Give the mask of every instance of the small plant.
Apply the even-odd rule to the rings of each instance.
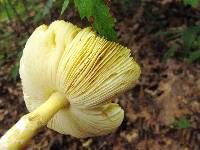
[[[185,5],[189,5],[193,7],[197,7],[199,3],[199,0],[183,0],[183,1]]]
[[[185,29],[181,28],[175,28],[170,30],[166,32],[160,32],[155,35],[161,35],[165,37],[163,38],[167,41],[165,42],[172,42],[172,40],[174,44],[165,52],[163,59],[165,61],[170,58],[174,56],[178,53],[181,56],[185,58],[188,63],[191,63],[195,61],[200,59],[200,26],[192,26]]]
[[[190,121],[184,117],[182,117],[180,118],[175,120],[172,125],[173,125],[174,128],[183,129],[192,127],[191,126]]]

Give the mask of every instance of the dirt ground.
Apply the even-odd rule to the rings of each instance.
[[[125,118],[119,129],[115,132],[106,136],[82,139],[77,139],[70,136],[60,134],[46,128],[42,129],[27,145],[27,150],[38,150],[42,149],[57,150],[57,149],[64,150],[68,149],[73,150],[81,149],[96,150],[200,150],[200,66],[199,61],[189,65],[181,58],[177,57],[170,59],[165,63],[162,60],[164,52],[167,48],[168,44],[159,44],[163,37],[155,37],[155,33],[159,31],[165,30],[170,27],[175,27],[183,25],[199,24],[199,19],[190,17],[199,12],[188,7],[168,1],[161,1],[153,3],[153,9],[151,10],[155,15],[159,15],[159,21],[152,20],[152,18],[145,14],[147,13],[142,5],[131,5],[122,11],[121,2],[114,1],[111,7],[111,11],[117,20],[116,25],[116,29],[118,33],[119,42],[132,50],[133,55],[142,68],[142,74],[140,79],[136,86],[122,95],[113,100],[119,103],[125,111]],[[9,73],[13,60],[1,67],[0,74],[0,136],[17,121],[22,116],[28,112],[24,104],[20,80],[15,83],[9,80]],[[69,8],[64,19],[81,26],[86,26],[85,21],[81,22],[77,13],[73,8]],[[190,126],[183,129],[175,126],[174,121],[183,118],[189,122]],[[52,21],[56,18],[52,16]]]

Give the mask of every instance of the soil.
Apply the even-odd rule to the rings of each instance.
[[[122,9],[122,2],[117,1],[113,1],[111,6],[111,11],[117,20],[116,24],[116,28],[118,35],[119,42],[131,49],[133,55],[142,68],[142,72],[140,80],[134,88],[126,92],[113,100],[121,105],[125,112],[125,117],[123,123],[116,132],[105,136],[92,138],[79,139],[66,135],[62,135],[54,131],[47,128],[41,129],[37,134],[27,145],[26,150],[32,150],[46,149],[53,150],[64,150],[68,149],[73,150],[81,149],[114,150],[200,150],[200,65],[198,61],[192,64],[186,63],[183,58],[176,57],[167,60],[167,62],[163,62],[163,55],[170,43],[166,43],[162,41],[162,37],[156,37],[155,34],[159,31],[164,31],[169,28],[174,27],[191,25],[199,23],[198,18],[192,17],[195,13],[197,16],[200,12],[196,9],[191,8],[169,0],[151,2],[151,8],[148,3],[140,5],[130,5]],[[28,112],[23,99],[21,84],[19,79],[15,82],[11,81],[9,75],[14,61],[10,60],[5,65],[1,67],[0,74],[0,135],[2,135],[22,116]],[[62,19],[70,21],[82,27],[87,25],[85,19],[81,22],[77,12],[73,8],[69,8]],[[190,126],[186,128],[176,127],[174,121],[183,118],[189,122]],[[56,14],[52,16],[52,20],[56,19]]]

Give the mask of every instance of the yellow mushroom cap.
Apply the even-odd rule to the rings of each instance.
[[[89,28],[81,29],[68,22],[60,21],[55,21],[48,26],[42,25],[35,30],[26,43],[20,63],[20,76],[22,81],[24,97],[26,105],[29,111],[32,111],[46,101],[52,93],[57,92],[63,93],[66,97],[66,101],[69,101],[70,105],[56,113],[52,119],[48,122],[47,126],[56,131],[65,134],[69,134],[76,137],[84,137],[104,135],[113,131],[123,122],[124,112],[119,105],[111,102],[112,97],[134,86],[140,75],[140,68],[139,66],[130,55],[130,50],[116,43],[108,41],[103,38],[99,37]]]

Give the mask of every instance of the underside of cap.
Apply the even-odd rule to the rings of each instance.
[[[95,136],[105,135],[115,130],[122,123],[124,116],[124,112],[118,104],[110,103],[96,109],[88,110],[79,109],[72,107],[68,109],[63,109],[58,112],[49,122],[47,126],[47,127],[52,129],[62,134],[69,134],[75,137],[79,138],[83,138]]]
[[[69,134],[78,137],[87,137],[107,134],[115,130],[122,122],[124,114],[123,110],[116,104],[111,103],[110,99],[123,92],[133,87],[137,81],[141,72],[139,66],[130,55],[130,49],[124,47],[117,43],[111,42],[97,36],[95,32],[93,32],[91,28],[80,29],[72,24],[62,21],[55,21],[49,26],[43,25],[37,28],[28,40],[24,49],[20,64],[20,76],[22,81],[24,97],[26,105],[29,111],[32,111],[46,101],[53,92],[60,92],[64,94],[71,105],[69,107],[61,110],[49,121],[48,126],[50,128],[64,134]]]

